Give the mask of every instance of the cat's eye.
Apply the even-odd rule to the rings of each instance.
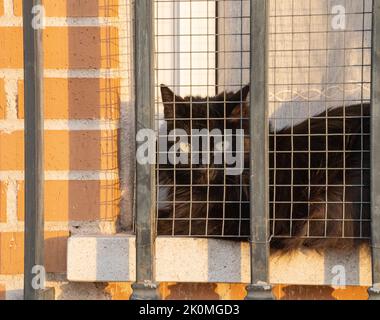
[[[179,148],[180,146],[180,151],[183,153],[190,153],[191,151],[191,145],[189,143],[181,142],[180,141]]]

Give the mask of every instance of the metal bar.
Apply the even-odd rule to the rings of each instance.
[[[215,92],[216,96],[219,92],[218,91],[219,75],[219,55],[218,53],[220,49],[219,41],[220,41],[219,29],[219,6],[220,4],[217,0],[215,3]]]
[[[41,0],[23,0],[23,24],[24,58],[24,80],[25,122],[25,205],[24,278],[24,299],[29,300],[35,300],[50,299],[54,297],[54,292],[51,290],[46,290],[43,283],[37,286],[33,286],[33,280],[36,276],[37,270],[44,273],[44,214],[43,199],[44,195],[43,190],[44,173],[43,160],[43,147],[44,143],[43,134],[44,130],[43,125],[43,59],[42,36],[42,27],[34,14],[40,13],[37,6],[41,6]],[[35,21],[35,25],[31,24]]]
[[[268,222],[269,206],[269,157],[268,104],[268,33],[269,11],[269,1],[265,0],[251,0],[250,4],[251,16],[250,27],[251,33],[250,38],[251,46],[250,61],[251,66],[250,73],[250,82],[251,86],[250,95],[250,132],[251,140],[250,147],[250,168],[251,172],[250,187],[250,205],[251,215],[250,228],[251,238],[250,242],[251,264],[251,283],[247,288],[247,300],[254,300],[273,299],[271,287],[269,283],[269,226]]]
[[[371,90],[372,94],[371,123],[371,216],[372,220],[371,224],[372,250],[372,269],[373,285],[369,290],[370,299],[380,300],[380,141],[379,137],[380,133],[380,56],[380,0],[373,0],[373,13],[372,46],[372,86]]]
[[[131,299],[136,300],[154,300],[159,298],[155,276],[155,175],[155,166],[150,164],[140,164],[137,160],[136,167],[136,276],[136,281],[133,285],[133,293]],[[135,96],[136,128],[137,132],[143,129],[154,129],[154,56],[153,1],[149,0],[140,0],[134,1],[135,13]],[[138,149],[142,143],[137,142],[136,147]]]

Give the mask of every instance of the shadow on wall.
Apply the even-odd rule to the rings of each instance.
[[[10,233],[0,233],[0,274],[6,276],[14,276],[14,278],[10,278],[6,283],[7,289],[7,296],[12,299],[22,299],[22,287],[23,289],[22,275],[24,271],[24,237],[23,233],[8,232]],[[45,232],[45,265],[47,273],[51,273],[62,274],[66,272],[66,267],[67,263],[66,258],[68,232],[57,231],[59,232]],[[5,288],[3,283],[0,283],[0,299],[5,297]]]
[[[74,122],[69,127],[69,169],[72,173],[76,171],[88,171],[90,176],[78,181],[70,180],[68,188],[68,219],[73,222],[101,221],[109,222],[109,229],[102,230],[110,233],[114,231],[113,225],[119,214],[120,189],[118,177],[113,174],[118,171],[118,130],[111,126],[119,120],[119,101],[120,79],[113,77],[112,70],[116,70],[119,66],[118,45],[118,29],[106,23],[99,23],[100,27],[72,27],[68,29],[68,61],[69,75],[77,70],[83,70],[81,78],[70,78],[68,84],[68,119],[79,121],[81,130],[79,130]],[[117,1],[97,0],[86,3],[75,1],[69,2],[67,6],[67,16],[83,16],[83,12],[92,17],[117,17],[118,13]],[[100,120],[98,125],[91,124],[92,130],[88,130],[84,120]],[[103,129],[101,123],[108,127]],[[74,225],[80,227],[80,223]]]

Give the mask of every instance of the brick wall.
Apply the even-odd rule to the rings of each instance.
[[[67,238],[70,234],[91,232],[114,233],[118,227],[122,184],[119,178],[122,167],[119,162],[118,144],[121,139],[119,128],[126,111],[119,107],[124,103],[128,108],[130,74],[127,9],[126,1],[110,0],[45,0],[44,4],[46,12],[46,27],[44,31],[45,102],[45,222],[45,255],[47,270],[54,286],[58,286],[63,282],[66,269],[66,248]],[[23,263],[24,189],[23,177],[24,159],[23,117],[24,119],[22,20],[22,0],[0,0],[0,108],[0,298],[21,298]]]

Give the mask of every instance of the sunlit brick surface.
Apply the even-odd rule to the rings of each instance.
[[[58,299],[72,297],[55,277],[66,272],[67,239],[70,233],[94,232],[111,233],[116,232],[116,224],[120,216],[121,187],[119,177],[119,122],[123,103],[124,111],[132,106],[129,85],[131,81],[130,34],[129,2],[116,0],[65,0],[61,1],[43,1],[46,15],[43,37],[44,51],[44,77],[45,155],[45,266],[54,279],[49,285],[55,286]],[[0,53],[0,299],[22,298],[23,249],[24,243],[24,119],[25,113],[23,69],[22,0],[0,0],[0,45],[2,49]],[[78,285],[77,296],[86,291]],[[99,297],[107,295],[105,290]]]

